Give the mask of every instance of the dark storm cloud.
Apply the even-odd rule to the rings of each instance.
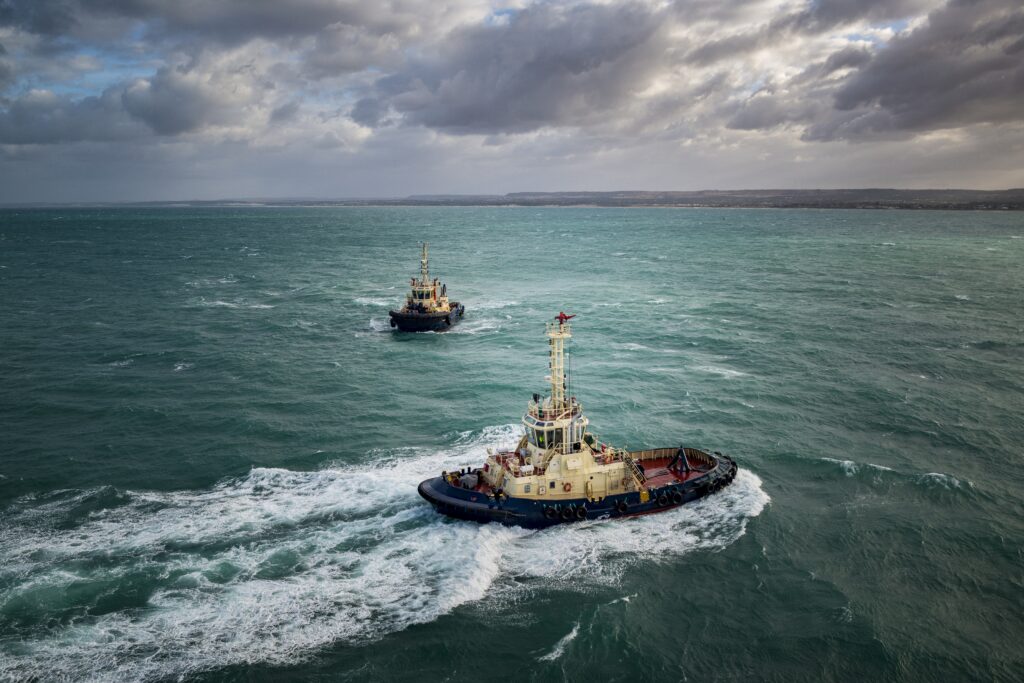
[[[22,145],[27,144],[55,144],[88,141],[121,141],[141,138],[145,133],[145,129],[127,117],[122,106],[120,91],[108,90],[101,95],[74,100],[49,93],[32,92],[11,102],[5,110],[0,110],[0,144]]]
[[[6,49],[0,43],[0,95],[11,85],[15,82],[15,71],[13,61],[7,57]]]
[[[743,54],[781,44],[798,34],[816,34],[844,25],[860,22],[893,21],[913,16],[923,8],[933,4],[933,0],[815,0],[799,11],[781,15],[753,30],[742,31],[718,37],[718,34],[690,50],[686,57],[688,62],[701,65],[707,65],[737,57]]]
[[[813,126],[808,135],[810,139],[856,138],[874,133],[909,132],[956,127],[978,123],[997,123],[1020,121],[1024,113],[1024,11],[1018,0],[957,0],[932,13],[927,22],[908,34],[896,38],[847,79],[835,94],[836,113]]]
[[[830,55],[822,66],[820,70],[821,75],[826,76],[844,68],[859,67],[869,62],[871,58],[871,54],[866,48],[858,47],[849,47],[841,50]]]
[[[122,92],[122,99],[125,110],[132,116],[144,122],[156,133],[162,135],[175,135],[196,130],[207,124],[224,120],[227,107],[214,91],[188,79],[175,69],[163,68],[158,71],[152,79],[136,81]]]
[[[56,35],[66,32],[76,24],[76,16],[77,4],[71,0],[0,0],[0,26],[15,26],[35,34],[46,35]]]
[[[352,114],[360,122],[373,123],[390,107],[404,116],[408,122],[457,133],[526,132],[544,126],[577,125],[605,116],[630,100],[663,65],[668,36],[661,31],[663,13],[638,4],[615,6],[584,5],[567,8],[545,4],[528,8],[512,16],[506,25],[472,27],[451,34],[436,57],[408,63],[404,70],[378,82],[372,95],[358,103]]]
[[[837,26],[865,20],[874,22],[898,20],[915,15],[933,3],[926,0],[816,0],[807,4],[805,9],[786,18],[780,24],[789,24],[798,29],[810,31],[821,31]]]
[[[372,24],[385,31],[396,30],[413,19],[389,10],[402,3],[371,3],[341,0],[8,0],[0,0],[0,25],[13,25],[41,35],[60,35],[73,32],[75,28],[87,22],[121,18],[152,22],[147,26],[153,34],[195,33],[211,39],[233,42],[259,37],[275,37],[312,34],[329,25],[337,23]]]

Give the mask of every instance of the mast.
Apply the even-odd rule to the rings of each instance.
[[[429,277],[428,270],[428,243],[424,242],[422,246],[421,267],[421,283],[424,287],[428,282]]]
[[[546,332],[549,339],[551,396],[551,410],[557,415],[564,413],[568,408],[565,391],[565,379],[564,346],[565,340],[571,338],[571,330],[566,321],[575,316],[570,316],[560,313],[556,318],[558,323],[546,323]]]

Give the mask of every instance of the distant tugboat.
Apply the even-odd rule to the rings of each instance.
[[[428,269],[428,244],[424,243],[422,249],[420,279],[411,278],[411,290],[402,309],[389,312],[391,327],[407,332],[439,331],[447,329],[456,323],[464,314],[466,308],[458,302],[449,302],[445,286],[436,278],[430,279]]]
[[[737,464],[727,456],[693,448],[675,447],[630,451],[604,444],[586,430],[589,423],[575,397],[567,395],[563,343],[571,337],[569,319],[575,317],[561,313],[545,327],[550,346],[551,394],[543,399],[535,393],[522,420],[526,432],[514,450],[495,453],[488,449],[489,454],[482,468],[466,468],[421,482],[417,491],[441,513],[462,519],[538,528],[571,521],[630,516],[667,510],[708,495],[730,484],[737,474]]]

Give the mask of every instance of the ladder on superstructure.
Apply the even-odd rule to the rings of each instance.
[[[625,463],[637,485],[640,490],[644,489],[646,486],[646,476],[635,461],[628,452],[622,452],[622,461]]]

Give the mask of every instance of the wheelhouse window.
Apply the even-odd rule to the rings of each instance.
[[[563,441],[563,430],[559,428],[549,428],[545,429],[528,429],[527,432],[530,443],[540,448],[545,449],[561,445]]]

